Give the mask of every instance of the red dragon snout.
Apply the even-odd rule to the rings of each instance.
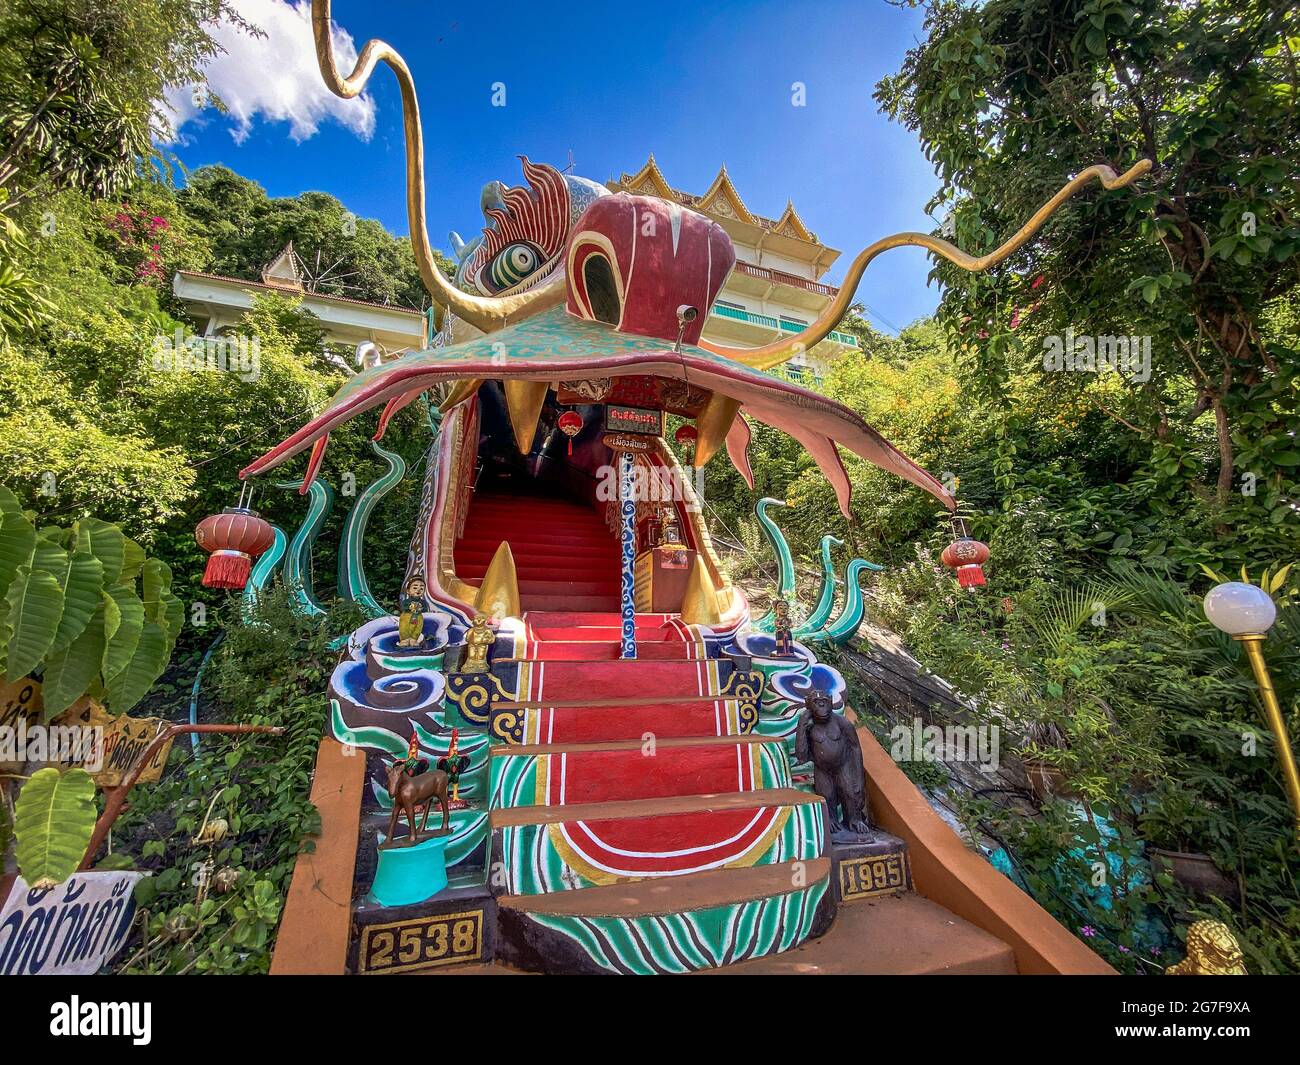
[[[621,332],[676,341],[680,332],[684,343],[697,343],[709,309],[734,265],[736,252],[722,227],[698,213],[657,198],[622,194],[596,199],[576,222],[566,251],[567,309],[578,318],[608,322]],[[689,320],[679,320],[678,311],[685,306],[698,312]]]

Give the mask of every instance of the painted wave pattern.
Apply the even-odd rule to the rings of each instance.
[[[403,654],[396,648],[397,622],[393,617],[376,618],[357,629],[347,640],[347,656],[330,677],[329,733],[342,744],[395,757],[405,756],[412,733],[416,737],[420,754],[432,763],[449,753],[451,734],[445,706],[445,680],[438,668],[448,644],[463,639],[464,629],[450,615],[432,611],[424,615],[424,629],[431,645],[428,654]],[[490,745],[483,734],[461,733],[457,751],[471,760],[459,780],[459,796],[475,806],[451,812],[451,835],[446,852],[449,867],[465,860],[479,849],[488,833],[487,792]],[[368,784],[371,799],[380,810],[391,810],[391,801],[382,778],[372,772]],[[441,816],[436,809],[429,814],[431,822]]]
[[[535,757],[491,758],[490,773],[490,809],[497,809],[533,805],[536,791],[536,773],[537,765]]]
[[[754,658],[754,668],[764,672],[765,681],[758,725],[754,730],[756,734],[783,740],[788,758],[794,759],[795,732],[803,707],[802,696],[792,689],[792,685],[805,685],[810,679],[815,687],[829,693],[833,700],[841,701],[845,698],[846,684],[841,674],[832,667],[818,662],[814,658],[794,665],[777,660]],[[842,706],[837,712],[843,713]]]
[[[613,974],[628,975],[677,974],[736,963],[752,958],[786,951],[802,943],[811,933],[817,908],[829,885],[826,879],[783,895],[676,914],[640,916],[636,918],[596,917],[528,913],[528,919],[574,941],[601,968]]]
[[[396,647],[397,621],[391,617],[375,619],[358,628],[347,640],[347,656],[333,671],[329,685],[331,701],[331,724],[335,740],[356,746],[371,748],[393,755],[404,755],[411,732],[419,728],[432,735],[447,727],[444,714],[445,679],[432,662],[440,663],[450,639],[456,638],[461,631],[450,616],[440,612],[426,612],[423,627],[431,645],[427,654],[402,656]]]
[[[525,825],[503,828],[499,836],[508,894],[516,895],[535,895],[655,878],[650,876],[603,874],[596,878],[573,868],[556,848],[556,825]],[[781,827],[776,836],[753,860],[747,855],[726,865],[769,865],[815,859],[823,853],[825,841],[820,804],[803,804],[781,810]]]

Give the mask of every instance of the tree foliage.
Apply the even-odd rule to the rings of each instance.
[[[208,30],[222,19],[253,33],[228,0],[135,0],[127,5],[99,0],[10,0],[0,8],[0,187],[10,192],[10,209],[44,189],[79,189],[99,197],[115,195],[133,181],[142,163],[159,159],[153,140],[167,129],[159,107],[166,89],[178,86],[205,87],[204,64],[220,50]]]
[[[1294,447],[1298,361],[1295,331],[1273,328],[1271,319],[1294,312],[1300,257],[1294,146],[1300,142],[1296,45],[1300,23],[1294,6],[1267,1],[1183,4],[1168,0],[996,0],[983,4],[941,0],[927,6],[927,38],[908,54],[901,72],[880,82],[876,96],[886,111],[916,131],[941,180],[931,207],[950,214],[956,242],[976,255],[1005,239],[1062,183],[1063,177],[1100,162],[1122,171],[1143,157],[1155,164],[1137,191],[1087,194],[1063,209],[1043,234],[1005,264],[980,276],[943,263],[933,273],[946,285],[941,318],[966,359],[1004,439],[997,469],[1003,507],[1014,507],[1025,470],[1036,466],[1021,451],[1024,405],[1017,394],[1017,372],[1040,361],[1049,335],[1150,337],[1151,375],[1122,371],[1103,382],[1086,373],[1064,374],[1037,389],[1073,393],[1109,418],[1108,433],[1131,438],[1134,449],[1122,474],[1143,481],[1147,504],[1172,517],[1179,496],[1203,499],[1227,551],[1255,557],[1296,547],[1293,516],[1300,454]],[[1239,473],[1254,494],[1235,494]]]
[[[296,197],[270,198],[258,184],[222,166],[205,166],[193,172],[178,196],[179,204],[211,246],[209,271],[257,280],[261,270],[291,241],[316,282],[317,292],[418,309],[429,305],[408,240],[392,236],[375,220],[355,217],[337,198],[325,192],[306,192]],[[450,266],[443,261],[444,271],[450,274]]]

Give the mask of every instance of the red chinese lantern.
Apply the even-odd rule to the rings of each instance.
[[[698,438],[698,431],[693,425],[683,424],[675,431],[674,438],[677,443],[684,446],[694,447]]]
[[[196,527],[195,536],[198,545],[210,554],[202,580],[204,587],[240,590],[244,588],[251,571],[253,559],[268,549],[274,541],[275,534],[271,526],[254,511],[243,507],[224,508],[221,514],[207,517]]]
[[[960,587],[966,588],[985,585],[986,581],[981,565],[989,558],[990,553],[987,545],[964,535],[945,548],[941,556],[941,561],[949,567],[955,569]]]
[[[583,428],[583,418],[575,411],[567,411],[559,416],[557,423],[558,428],[569,438],[567,452],[572,457],[572,447],[573,439]]]

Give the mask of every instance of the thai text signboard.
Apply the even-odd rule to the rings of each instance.
[[[104,749],[103,768],[94,776],[99,787],[115,787],[121,785],[126,776],[144,755],[147,748],[168,723],[158,718],[134,718],[123,715],[112,717],[105,714],[103,718],[104,732]],[[173,741],[169,739],[161,745],[141,771],[137,783],[153,782],[161,778]]]
[[[18,876],[0,913],[0,975],[91,975],[116,954],[128,937],[135,909],[134,886],[147,873],[140,871],[92,871],[77,873],[51,890],[33,890]]]
[[[100,704],[85,696],[48,722],[44,722],[40,683],[27,678],[11,684],[0,684],[0,772],[28,774],[44,766],[85,769],[101,788],[118,787],[167,722],[158,718],[138,718],[109,714]],[[169,738],[142,769],[139,782],[152,782],[160,779],[173,743]]]
[[[605,428],[612,432],[623,432],[644,434],[654,436],[662,435],[663,427],[663,412],[657,410],[610,404],[605,407],[606,413]]]

